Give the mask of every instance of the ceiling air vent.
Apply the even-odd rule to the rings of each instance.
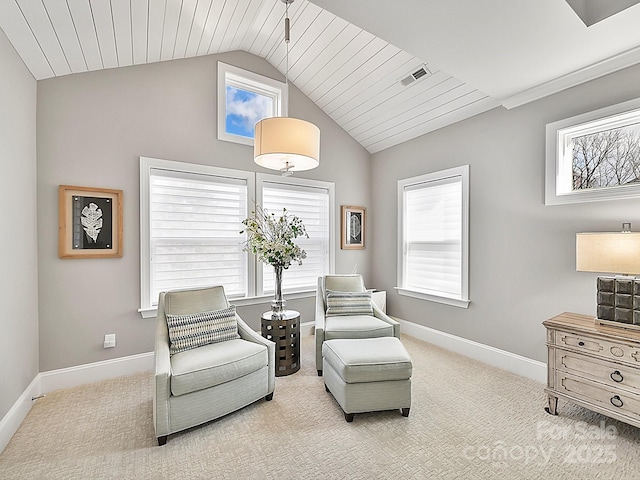
[[[401,80],[400,82],[403,86],[407,86],[419,79],[426,76],[430,75],[431,73],[427,67],[424,65],[417,70]]]

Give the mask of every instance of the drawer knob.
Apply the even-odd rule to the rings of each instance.
[[[616,407],[622,407],[623,405],[623,401],[617,394],[610,399],[611,404],[615,406]]]
[[[618,383],[622,382],[624,379],[620,372],[617,370],[610,374],[610,378],[614,381]]]
[[[586,344],[582,341],[579,341],[578,343],[579,347],[580,345],[581,347],[585,345]]]

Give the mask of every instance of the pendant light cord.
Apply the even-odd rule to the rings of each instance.
[[[289,3],[291,2],[286,1],[285,3],[286,7],[285,12],[285,33],[286,55],[286,62],[285,79],[285,83],[288,84],[289,60],[289,54],[290,32],[290,21],[288,12],[289,8]]]

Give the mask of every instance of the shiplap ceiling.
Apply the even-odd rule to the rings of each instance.
[[[283,22],[285,6],[280,0],[0,0],[0,26],[37,80],[78,73],[239,50],[243,50],[264,58],[284,74],[286,69],[286,49],[283,39]],[[289,80],[371,153],[381,150],[495,107],[498,103],[483,93],[446,73],[433,64],[414,56],[306,0],[296,0],[289,8],[292,28],[289,58]],[[404,87],[399,81],[426,64],[431,74]]]
[[[398,2],[379,0],[296,0],[290,7],[292,30],[290,49],[290,81],[373,154],[381,150],[498,106],[515,107],[640,62],[640,6],[636,0],[405,0]],[[285,5],[279,0],[0,0],[0,25],[36,79],[244,49],[267,60],[283,74],[286,68],[283,23]],[[432,73],[404,88],[399,81],[425,64]]]
[[[416,56],[429,60],[448,73],[487,94],[507,108],[513,108],[640,62],[640,3],[634,0],[404,0],[397,2],[386,0],[312,0],[318,5]]]

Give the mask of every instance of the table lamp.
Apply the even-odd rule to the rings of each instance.
[[[640,330],[640,279],[633,276],[640,273],[640,233],[631,232],[630,223],[623,223],[623,232],[576,233],[576,270],[580,271],[616,274],[612,276],[598,276],[597,281],[597,315],[596,322],[600,323],[626,327],[635,326]]]

